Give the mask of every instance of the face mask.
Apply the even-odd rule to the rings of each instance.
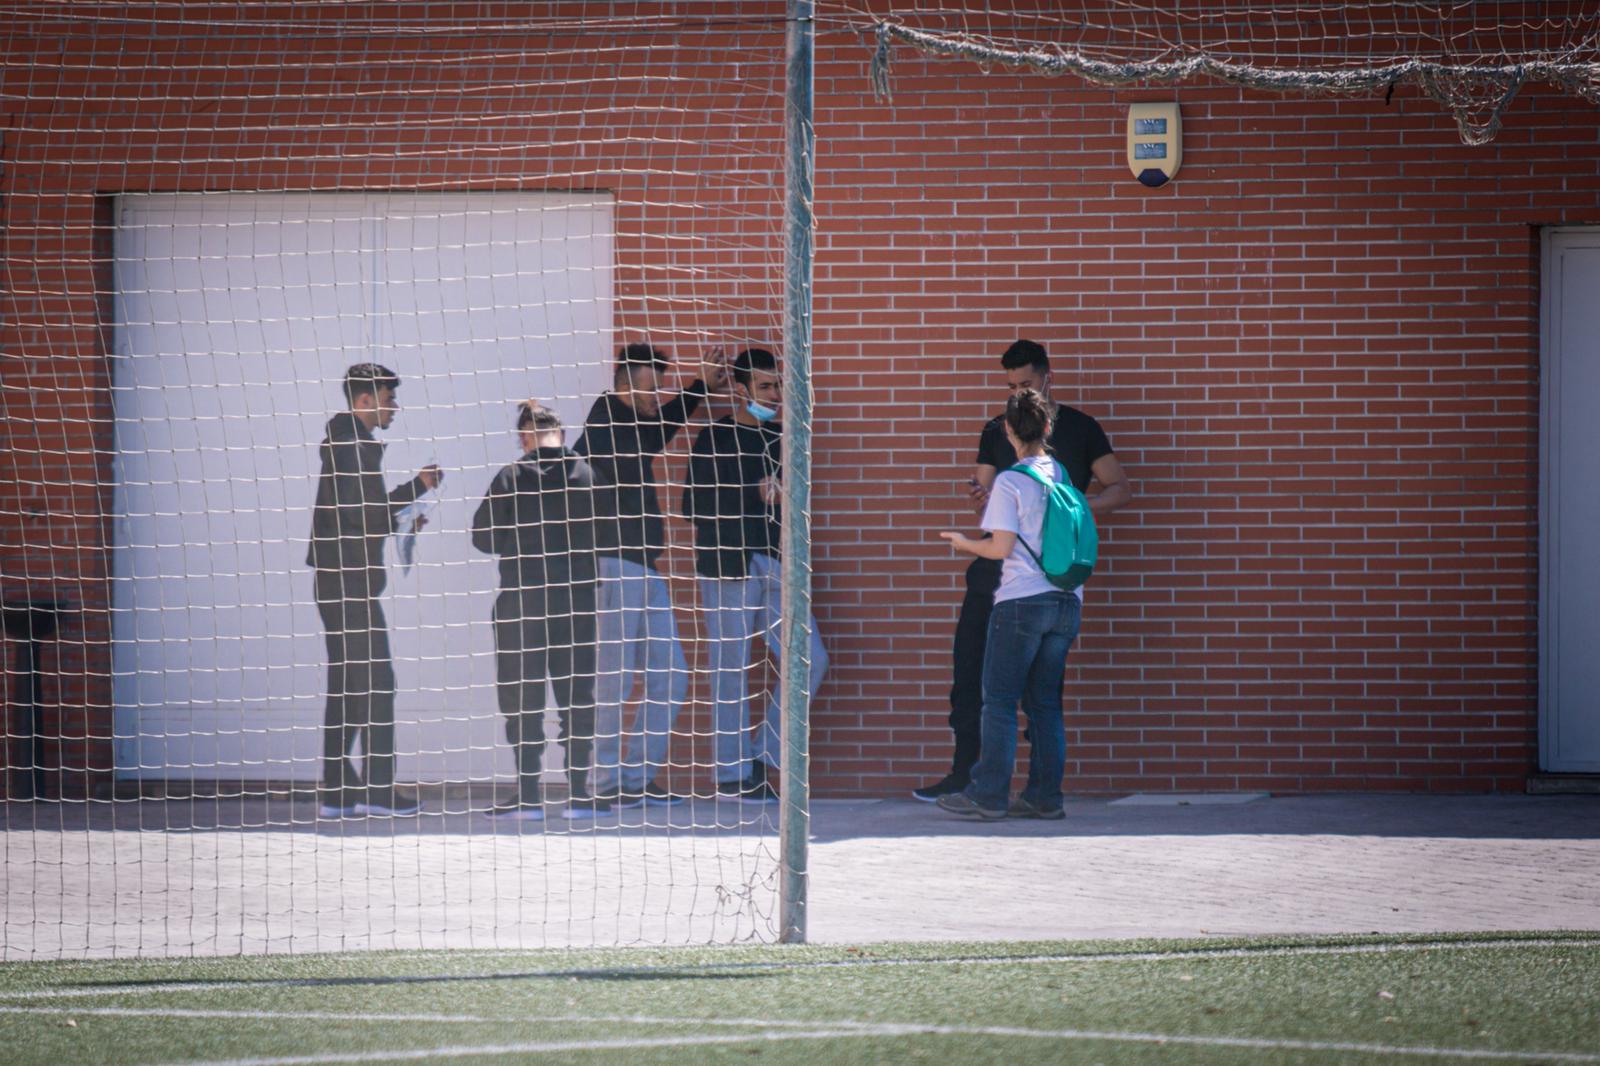
[[[746,409],[751,416],[764,423],[776,418],[780,412],[775,408],[766,407],[752,400],[747,403]]]

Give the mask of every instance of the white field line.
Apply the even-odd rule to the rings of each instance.
[[[31,1006],[0,1005],[0,1015],[45,1015],[78,1017],[129,1017],[183,1019],[284,1020],[307,1020],[384,1023],[395,1022],[452,1023],[492,1023],[515,1021],[508,1018],[494,1018],[481,1016],[403,1013],[345,1013],[325,1011],[271,1011],[171,1008]]]
[[[381,1023],[404,1021],[439,1023],[506,1024],[580,1023],[650,1025],[656,1026],[691,1025],[698,1027],[804,1028],[822,1026],[845,1028],[871,1027],[883,1023],[834,1021],[778,1020],[767,1018],[709,1018],[635,1015],[559,1014],[519,1014],[512,1016],[491,1016],[464,1014],[444,1014],[384,1013],[163,1008],[40,1006],[0,1006],[0,1014],[82,1017],[115,1016],[148,1018],[262,1020],[328,1020]]]
[[[713,971],[839,969],[936,965],[984,965],[1193,961],[1227,958],[1253,958],[1413,953],[1424,951],[1457,951],[1502,950],[1523,947],[1600,947],[1600,936],[1563,939],[1512,939],[1481,941],[1429,941],[1340,945],[1307,945],[1272,948],[1203,948],[1169,951],[1002,956],[959,956],[916,958],[859,958],[847,959],[642,965],[600,965],[520,972],[493,971],[481,974],[371,975],[374,985],[399,985],[437,982],[468,983],[476,980],[543,979],[579,976],[587,972],[694,973]],[[349,983],[357,979],[308,977],[256,980],[183,981],[8,991],[0,990],[0,1000],[65,999],[159,993],[222,990],[235,987],[260,988],[316,987],[332,983]],[[470,959],[519,958],[533,961],[542,957],[532,952],[466,953]],[[443,951],[414,957],[437,958]],[[395,960],[397,954],[384,954],[383,961]]]
[[[687,1025],[698,1027],[750,1027],[761,1031],[729,1036],[633,1038],[602,1041],[571,1041],[459,1046],[377,1052],[330,1053],[291,1057],[218,1061],[190,1066],[262,1066],[478,1056],[611,1049],[638,1049],[761,1041],[945,1035],[1165,1044],[1262,1050],[1329,1051],[1395,1056],[1584,1063],[1600,1063],[1600,1053],[1501,1050],[1272,1039],[1085,1030],[1038,1030],[1013,1027],[961,1026],[809,1020],[786,1021],[756,1018],[707,1018],[624,1015],[560,1015],[493,1017],[475,1015],[347,1014],[332,1012],[109,1008],[25,1007],[0,1007],[0,1014],[155,1017],[176,1019],[319,1020],[384,1023],[402,1021],[435,1023],[534,1024],[557,1022],[584,1024]]]
[[[747,1034],[452,1046],[296,1056],[176,1063],[172,1066],[310,1066],[333,1063],[435,1059],[620,1049],[653,1049],[689,1046],[806,1040],[944,1035],[963,1036],[1000,1036],[1046,1040],[1127,1043],[1273,1051],[1339,1052],[1388,1056],[1524,1062],[1600,1063],[1600,1053],[1496,1050],[1238,1037],[1181,1035],[1137,1032],[1079,1030],[1035,1030],[1006,1027],[965,1027],[930,1025],[810,1022],[812,1028],[768,1029]],[[696,1019],[679,1019],[681,1024],[698,1024]]]
[[[808,1039],[830,1039],[859,1035],[851,1030],[772,1031],[733,1035],[520,1043],[494,1045],[448,1046],[425,1049],[406,1049],[263,1058],[195,1061],[178,1060],[173,1066],[309,1066],[313,1064],[408,1061],[474,1057],[579,1052],[587,1051],[660,1049],[678,1047]]]
[[[1600,936],[1577,936],[1569,938],[1506,938],[1493,940],[1388,942],[1342,945],[1292,945],[1275,948],[1196,948],[1161,951],[1029,955],[955,956],[916,958],[895,957],[755,962],[700,963],[689,966],[663,965],[647,969],[722,969],[759,968],[792,969],[873,966],[898,966],[949,963],[993,964],[1074,962],[1172,961],[1188,959],[1382,953],[1439,950],[1503,949],[1525,946],[1543,947],[1567,945],[1591,947],[1600,946]],[[442,949],[384,952],[384,961],[412,961],[434,959],[446,954],[478,960],[518,959],[535,960],[554,950],[585,950],[569,949],[460,950]],[[621,948],[622,952],[671,950],[663,945]],[[171,959],[152,958],[126,961],[159,964]],[[818,944],[819,948],[845,948],[847,944]],[[98,965],[103,960],[80,960],[83,965]],[[595,969],[629,969],[625,964]],[[309,954],[301,957],[310,959],[328,956]],[[734,950],[750,945],[729,945]],[[281,959],[283,955],[262,956]]]

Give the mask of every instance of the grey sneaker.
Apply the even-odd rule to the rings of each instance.
[[[1007,810],[983,807],[965,793],[949,793],[937,798],[937,806],[944,811],[964,817],[975,817],[982,820],[1002,820],[1007,817]]]
[[[1060,807],[1048,808],[1040,808],[1021,795],[1011,801],[1007,814],[1009,818],[1047,820],[1061,820],[1065,818],[1064,809]]]

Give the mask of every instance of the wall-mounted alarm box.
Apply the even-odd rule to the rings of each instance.
[[[1182,158],[1181,123],[1178,103],[1143,103],[1131,105],[1129,109],[1127,131],[1128,163],[1133,174],[1142,184],[1154,188],[1164,185],[1178,173]]]

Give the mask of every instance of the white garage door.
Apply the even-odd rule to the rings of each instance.
[[[572,427],[607,383],[611,335],[612,212],[610,198],[531,193],[389,194],[141,194],[120,199],[116,245],[116,333],[113,384],[117,447],[113,654],[117,765],[122,776],[314,780],[318,775],[326,655],[305,559],[320,440],[329,415],[345,406],[338,384],[347,365],[373,359],[399,372],[401,413],[384,438],[391,486],[434,459],[448,471],[432,526],[420,539],[417,568],[402,576],[391,555],[388,612],[398,679],[397,736],[400,780],[481,780],[512,773],[494,701],[490,609],[496,581],[495,563],[469,545],[469,518],[494,471],[515,457],[514,404],[530,395],[553,403]]]

